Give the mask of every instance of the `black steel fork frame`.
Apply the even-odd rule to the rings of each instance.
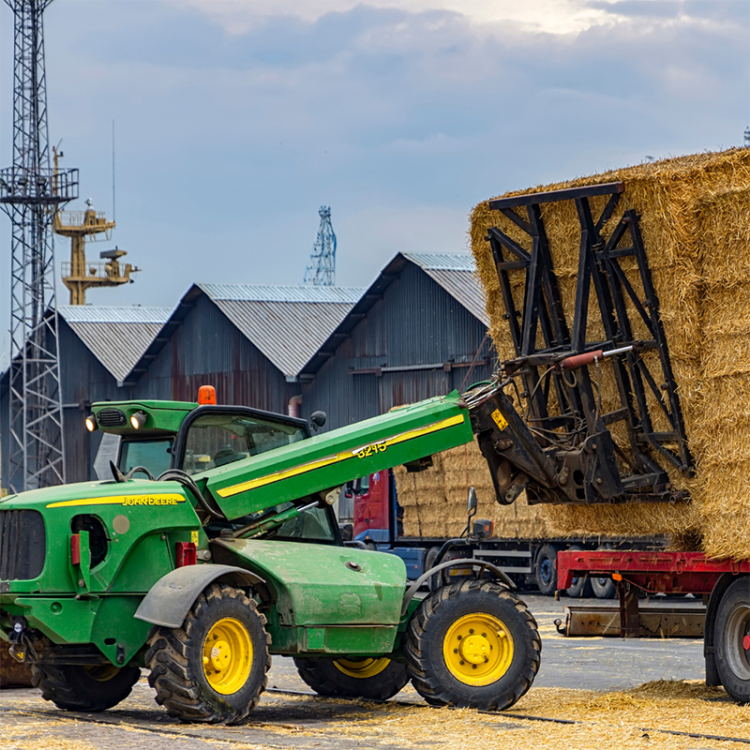
[[[624,187],[621,182],[524,195],[490,201],[490,209],[498,210],[530,237],[530,252],[496,226],[487,233],[497,270],[517,359],[503,363],[506,374],[522,377],[524,398],[528,399],[527,419],[544,448],[564,440],[571,446],[579,445],[606,425],[622,421],[626,422],[632,459],[621,456],[629,471],[621,474],[623,490],[637,494],[640,499],[673,499],[664,469],[665,462],[685,472],[692,472],[693,464],[686,440],[684,423],[655,292],[635,210],[625,210],[608,240],[600,235],[605,224],[614,216]],[[564,200],[574,200],[580,225],[580,244],[575,307],[565,315],[540,204]],[[619,408],[600,415],[591,376],[592,366],[584,366],[566,373],[557,367],[545,372],[556,362],[567,356],[600,350],[605,351],[633,346],[631,350],[611,357],[620,399]],[[591,303],[598,305],[606,340],[590,341],[586,335]],[[516,306],[511,287],[510,271],[525,273],[525,289],[522,309]],[[647,397],[650,393],[671,427],[667,432],[656,432]],[[634,288],[620,265],[621,258],[635,258],[641,288]],[[648,331],[649,339],[635,341],[627,302]],[[657,350],[660,371],[659,384],[641,355],[646,350]],[[598,219],[593,216],[589,198],[602,195],[610,197]],[[561,414],[549,416],[550,389],[554,387]],[[525,207],[526,218],[514,211]]]

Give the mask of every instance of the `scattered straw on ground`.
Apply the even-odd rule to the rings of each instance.
[[[335,737],[355,746],[414,748],[443,748],[447,750],[500,750],[530,747],[540,750],[574,747],[578,750],[663,747],[676,750],[747,747],[746,743],[671,735],[670,731],[750,740],[750,708],[734,705],[720,688],[708,688],[700,681],[655,681],[630,690],[609,692],[535,687],[507,712],[488,714],[466,709],[434,709],[421,705],[357,703],[362,711],[326,720],[325,704],[351,702],[295,696],[267,697],[259,708],[274,702],[279,721],[250,722],[243,728],[231,728],[231,746],[214,736],[221,727],[198,725],[182,727],[193,736],[210,732],[214,735],[201,740],[221,747],[258,748],[264,745],[253,741],[253,729],[273,730],[275,747],[300,747],[300,741],[309,738],[309,745],[302,741],[302,747],[315,747]],[[88,739],[90,732],[110,729],[99,724],[77,723],[77,740],[66,739],[71,722],[16,716],[10,726],[3,726],[3,746],[25,750],[97,750],[103,745]],[[292,728],[284,727],[284,704],[320,704],[322,724]],[[523,715],[577,721],[572,725],[517,718]],[[111,727],[111,731],[143,731],[125,722]],[[164,732],[159,737],[178,739],[179,735]],[[296,738],[285,744],[284,737]],[[129,701],[122,707],[132,709]],[[144,733],[144,747],[149,743]]]

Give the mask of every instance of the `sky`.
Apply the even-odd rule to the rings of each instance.
[[[396,252],[466,252],[469,213],[477,202],[501,193],[663,157],[740,146],[750,119],[750,0],[207,0],[55,0],[44,13],[50,142],[62,144],[63,166],[80,168],[80,200],[67,208],[83,208],[86,197],[111,218],[113,207],[112,130],[115,126],[116,227],[111,241],[88,245],[89,261],[115,245],[128,251],[127,260],[143,268],[132,285],[88,293],[91,304],[173,306],[194,281],[300,284],[319,225],[318,207],[329,204],[338,241],[337,284],[367,286]],[[11,165],[13,17],[9,7],[0,2],[0,166]],[[0,285],[10,286],[10,222],[0,215]],[[1,352],[8,350],[8,294],[0,295]],[[69,240],[56,238],[57,263],[69,257]],[[68,293],[58,278],[58,303],[67,303]]]

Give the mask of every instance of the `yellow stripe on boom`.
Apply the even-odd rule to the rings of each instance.
[[[355,458],[359,452],[368,447],[369,443],[366,445],[289,469],[271,474],[218,490],[218,494],[222,497],[230,497],[240,493],[296,476],[337,463]],[[465,421],[464,415],[456,415],[449,418],[415,430],[408,431],[380,441],[376,441],[378,445],[392,446],[429,434],[461,424]]]
[[[106,497],[64,501],[47,504],[47,508],[75,507],[105,505],[142,506],[153,506],[174,505],[185,502],[185,498],[181,494],[167,494],[141,495],[110,496]]]

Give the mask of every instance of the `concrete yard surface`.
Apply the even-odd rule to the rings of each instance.
[[[538,621],[543,641],[542,666],[533,688],[507,712],[492,714],[466,709],[437,709],[428,707],[410,685],[387,704],[314,698],[299,678],[291,659],[276,657],[269,678],[269,688],[248,723],[241,726],[182,724],[170,718],[155,702],[144,675],[129,698],[114,709],[94,715],[63,712],[41,698],[37,690],[0,690],[1,750],[162,750],[254,749],[329,750],[444,748],[448,750],[471,750],[515,748],[678,748],[682,749],[750,747],[750,708],[734,705],[722,690],[704,686],[701,640],[623,640],[616,638],[567,639],[557,633],[553,621],[561,616],[565,602],[525,594],[525,599]]]

